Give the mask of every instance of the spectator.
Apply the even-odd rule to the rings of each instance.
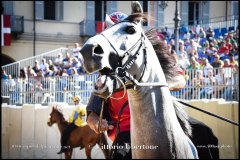
[[[5,80],[9,79],[8,78],[8,75],[4,69],[3,68],[1,78]]]
[[[183,36],[183,40],[190,39],[191,38],[191,34],[187,31],[186,31]]]
[[[61,52],[59,53],[58,54],[58,55],[56,59],[54,60],[54,64],[57,66],[61,66],[63,62],[63,56]]]
[[[224,68],[231,67],[229,68],[234,68],[234,65],[230,63],[230,60],[229,59],[225,59],[224,62],[224,67],[223,65]]]
[[[230,52],[232,49],[232,45],[230,41],[230,38],[227,37],[226,40],[226,44],[225,44],[228,48]]]
[[[220,44],[220,49],[219,47],[218,53],[220,57],[221,60],[223,60],[227,58],[226,55],[227,57],[229,53],[229,49],[226,45],[224,41],[223,40]]]
[[[44,58],[43,57],[42,62],[40,65],[40,69],[42,70],[43,74],[45,74],[45,71],[47,67],[48,67],[50,66],[46,63],[46,59]]]
[[[189,61],[190,61],[190,66],[189,64],[188,69],[200,69],[200,65],[199,62],[197,62],[194,56],[192,56]]]
[[[215,33],[214,32],[212,26],[209,26],[209,27],[206,32],[206,37],[208,41],[209,41],[214,38]]]
[[[202,38],[206,38],[206,34],[202,27],[201,26],[199,33],[199,37]]]
[[[209,70],[213,71],[213,67],[209,64],[208,59],[204,58],[202,60],[203,64],[202,62],[203,76],[203,77],[207,77],[208,75]]]
[[[71,57],[69,51],[68,53],[67,51],[66,56],[63,60],[63,63],[69,61],[70,57]]]
[[[196,73],[196,77],[195,75],[193,79],[192,77],[191,83],[192,84],[190,85],[195,87],[190,90],[191,92],[191,98],[193,99],[197,99],[200,95],[201,88],[203,83],[203,72],[201,70],[197,70]]]
[[[215,85],[216,80],[214,76],[213,75],[213,70],[208,70],[207,75],[204,79],[203,77],[203,86],[204,86],[200,92],[200,96],[199,99],[205,98],[209,98],[212,97],[212,96],[214,92],[213,86]]]
[[[234,54],[230,53],[229,56],[229,60],[231,65],[236,66],[238,66],[238,61],[235,60]]]
[[[229,79],[230,78],[225,76],[223,66],[220,66],[216,71],[217,73],[215,77],[216,81],[216,86],[217,86],[215,90],[214,97],[219,98],[223,98],[223,96],[224,90],[229,80]]]
[[[52,77],[53,75],[53,71],[48,68],[50,67],[46,67],[44,75],[44,77]]]
[[[36,60],[33,67],[34,72],[37,73],[41,70],[38,60]]]
[[[190,41],[190,45],[187,47],[186,51],[188,54],[193,53],[193,50],[197,51],[197,46],[195,42],[193,42],[195,41],[191,39]]]
[[[208,60],[211,64],[213,61],[213,55],[215,55],[217,51],[216,47],[215,49],[213,43],[210,43],[209,48],[206,49],[205,54],[207,55],[208,59]]]
[[[54,65],[51,59],[48,60],[49,69],[52,70]]]
[[[212,64],[211,64],[214,68],[218,68],[223,67],[224,63],[221,59],[220,61],[220,56],[217,54],[214,55],[214,60]]]
[[[74,47],[75,46],[76,47],[72,49],[73,54],[72,55],[72,56],[78,58],[79,60],[81,56],[80,52],[81,48],[79,47],[79,43],[75,43]]]

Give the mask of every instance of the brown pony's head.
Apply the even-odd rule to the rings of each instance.
[[[64,120],[63,114],[57,109],[57,105],[56,107],[53,107],[51,112],[49,116],[48,117],[48,123],[47,121],[48,126],[52,126],[53,124],[61,121]]]

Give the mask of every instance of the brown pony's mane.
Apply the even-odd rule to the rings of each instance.
[[[170,52],[169,52],[168,48],[163,42],[157,35],[157,32],[155,28],[151,28],[151,29],[145,31],[145,34],[153,46],[159,60],[161,66],[166,77],[167,81],[171,81],[174,77],[178,75],[176,68],[176,64],[177,64],[175,57],[175,55]],[[147,15],[142,13],[137,13],[130,15],[124,20],[131,21],[137,21],[141,20],[146,21],[147,19]]]
[[[56,113],[60,116],[60,121],[64,123],[64,124],[68,124],[68,123],[65,119],[63,113],[58,109],[56,108],[54,109]]]

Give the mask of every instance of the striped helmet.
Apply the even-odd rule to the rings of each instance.
[[[76,102],[74,101],[79,101],[80,103],[80,96],[77,95],[73,97],[73,101]]]
[[[114,12],[109,15],[109,16],[111,20],[115,23],[116,23],[125,19],[126,17],[127,19],[127,15],[123,13],[119,12]]]

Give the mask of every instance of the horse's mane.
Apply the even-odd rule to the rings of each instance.
[[[175,55],[170,52],[169,52],[168,48],[163,42],[157,35],[157,32],[155,28],[151,28],[151,29],[145,31],[145,34],[153,46],[159,60],[159,61],[164,73],[167,80],[168,81],[172,81],[172,78],[173,80],[175,76],[179,75],[177,72],[176,68],[176,64]],[[124,20],[133,21],[137,21],[141,19],[146,22],[147,18],[146,14],[140,13],[136,13],[131,15],[130,15]]]
[[[55,109],[56,113],[60,116],[60,121],[64,123],[64,124],[68,124],[68,123],[65,119],[63,114],[59,109]]]

